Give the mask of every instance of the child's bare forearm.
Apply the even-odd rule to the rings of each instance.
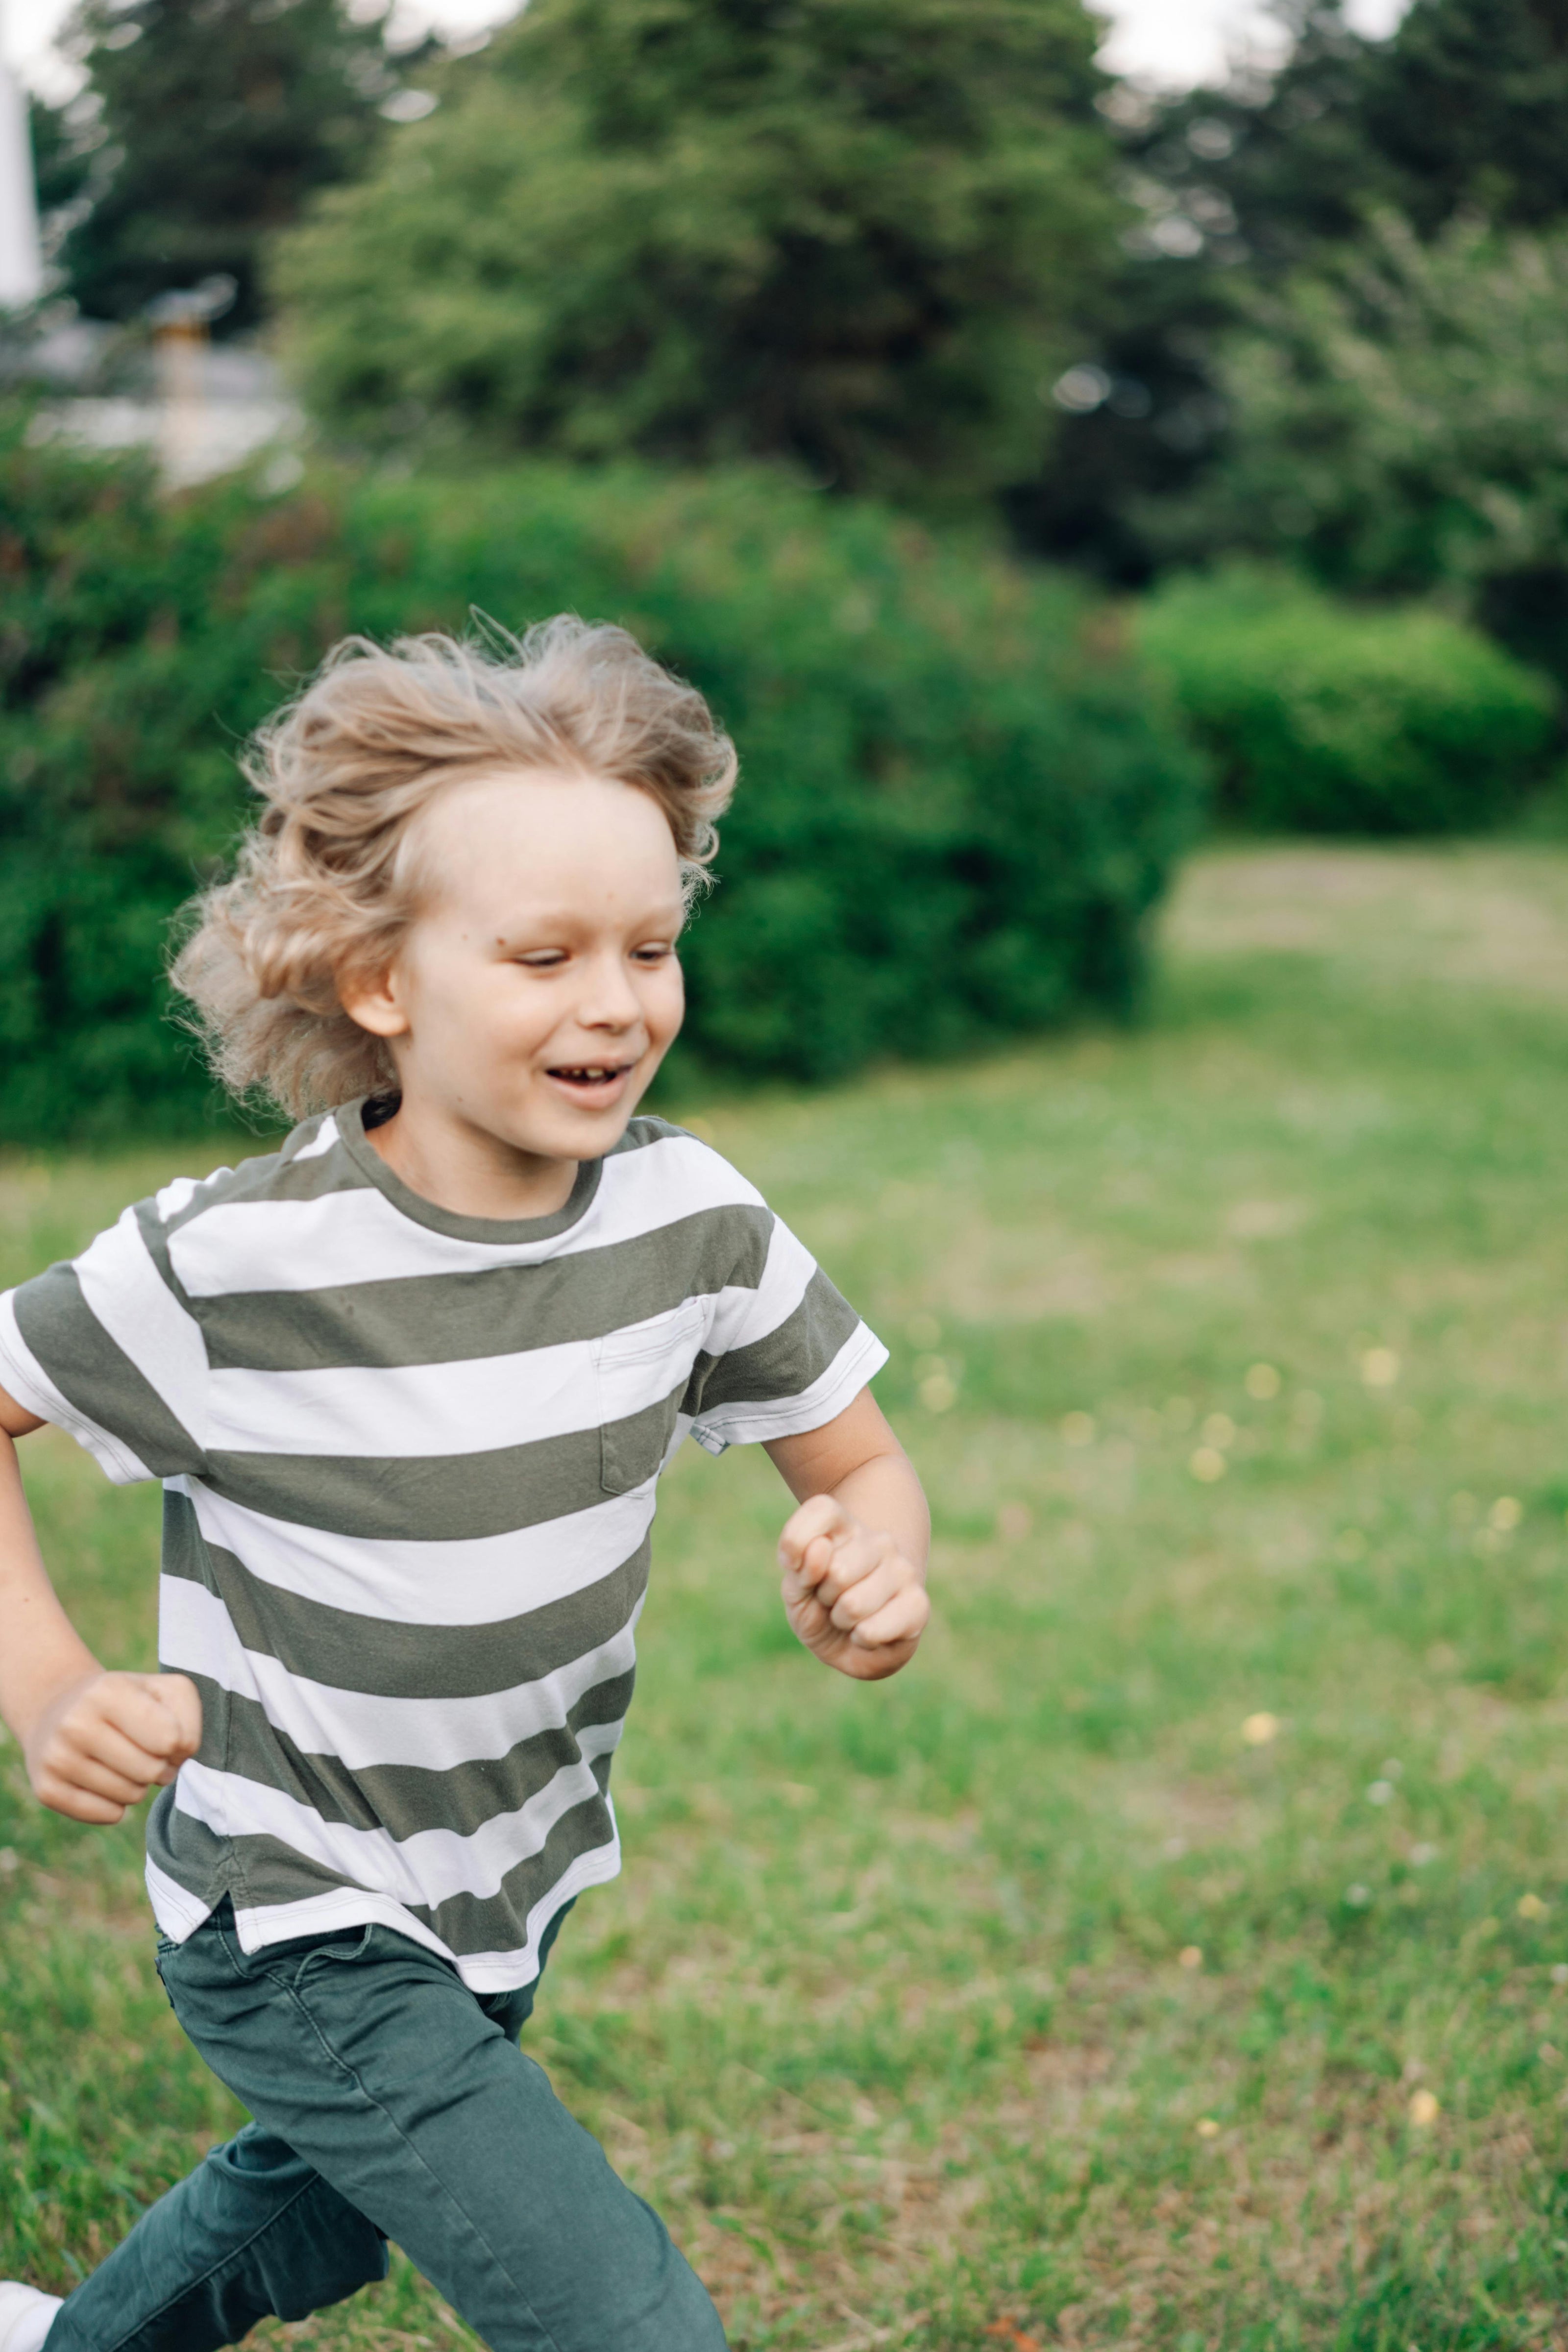
[[[115,1823],[153,1785],[166,1784],[201,1743],[201,1707],[196,1687],[185,1676],[105,1671],[70,1623],[45,1570],[24,1492],[11,1433],[39,1425],[0,1392],[0,1715],[21,1743],[34,1792],[45,1805],[81,1822]]]
[[[917,1473],[867,1388],[836,1419],[814,1430],[768,1443],[764,1448],[798,1502],[818,1496],[830,1496],[865,1524],[892,1534],[905,1556],[924,1572],[930,1543],[929,1512]]]
[[[901,1554],[924,1575],[928,1561],[931,1535],[929,1509],[921,1485],[910,1459],[900,1449],[874,1456],[850,1472],[827,1491],[864,1525],[892,1535]]]
[[[868,1390],[834,1420],[816,1430],[773,1441],[766,1449],[800,1505],[782,1531],[779,1549],[785,1611],[798,1637],[822,1662],[858,1679],[880,1679],[898,1671],[913,1654],[931,1614],[924,1586],[930,1536],[929,1514],[918,1476]]]
[[[23,1487],[15,1443],[5,1430],[0,1428],[0,1716],[26,1749],[42,1716],[69,1688],[102,1669],[72,1625],[54,1591],[43,1563]]]

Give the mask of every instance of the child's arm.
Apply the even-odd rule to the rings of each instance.
[[[195,1752],[201,1738],[201,1705],[195,1687],[185,1676],[105,1672],[68,1622],[44,1568],[21,1481],[14,1440],[43,1424],[0,1389],[0,1715],[21,1743],[33,1790],[45,1805],[82,1822],[114,1823],[153,1786],[172,1781],[180,1763]]]
[[[916,1473],[868,1389],[833,1421],[816,1430],[770,1442],[765,1449],[800,1504],[783,1529],[779,1548],[785,1610],[797,1637],[823,1662],[857,1679],[880,1679],[897,1672],[913,1654],[931,1613],[924,1581],[930,1538],[929,1510]]]

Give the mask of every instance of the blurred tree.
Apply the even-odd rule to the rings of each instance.
[[[1215,352],[1247,289],[1355,232],[1382,169],[1367,148],[1358,111],[1371,44],[1346,24],[1338,0],[1278,0],[1291,45],[1286,65],[1273,76],[1239,67],[1227,84],[1160,100],[1124,85],[1101,102],[1119,135],[1128,187],[1142,216],[1125,238],[1121,268],[1102,288],[1092,332],[1061,395],[1068,413],[1039,477],[1014,488],[1007,504],[1018,537],[1036,552],[1083,564],[1124,585],[1142,585],[1158,567],[1161,551],[1142,519],[1149,502],[1181,497],[1205,470],[1223,441],[1226,410],[1215,379]]]
[[[258,251],[265,236],[292,221],[310,191],[363,168],[380,126],[379,109],[397,100],[400,80],[377,23],[355,22],[335,0],[83,0],[68,27],[65,45],[86,71],[87,95],[61,110],[34,110],[41,207],[74,202],[80,213],[57,256],[67,290],[89,316],[120,320],[136,315],[157,293],[224,272],[239,289],[224,327],[251,324],[262,307]]]
[[[1226,90],[1189,93],[1152,122],[1139,162],[1178,197],[1205,184],[1224,196],[1256,270],[1277,274],[1358,233],[1373,207],[1397,208],[1427,237],[1464,209],[1509,226],[1538,226],[1568,214],[1568,0],[1415,0],[1387,39],[1366,39],[1346,24],[1338,0],[1286,0],[1275,8],[1294,39],[1287,65],[1272,78],[1241,73]]]
[[[1373,43],[1347,24],[1340,0],[1279,0],[1272,10],[1291,43],[1285,65],[1273,74],[1243,66],[1223,89],[1192,90],[1153,110],[1129,140],[1134,168],[1147,183],[1145,196],[1159,216],[1185,218],[1206,236],[1215,207],[1223,207],[1224,236],[1237,243],[1222,258],[1244,257],[1253,273],[1274,276],[1358,230],[1371,202],[1398,200],[1394,173],[1370,133],[1365,112],[1370,83],[1379,66],[1389,66],[1395,42]]]
[[[1354,125],[1373,167],[1364,192],[1396,203],[1425,236],[1433,236],[1460,210],[1475,211],[1502,225],[1540,226],[1568,215],[1568,0],[1415,0],[1390,41],[1364,47]]]
[[[279,268],[308,391],[323,416],[366,437],[425,432],[598,457],[626,450],[684,462],[779,454],[840,487],[937,499],[981,494],[1029,470],[1049,430],[1048,383],[1073,349],[1073,312],[1113,265],[1120,218],[1110,136],[1097,112],[1096,27],[1078,0],[537,0],[481,58],[447,70],[439,113],[388,142],[366,180],[326,195],[282,249]]]
[[[1255,380],[1252,366],[1223,367],[1216,355],[1228,331],[1249,317],[1256,289],[1351,251],[1374,211],[1398,212],[1427,240],[1463,213],[1510,226],[1539,226],[1568,216],[1568,0],[1415,0],[1390,38],[1371,41],[1347,24],[1338,0],[1280,0],[1275,10],[1292,37],[1288,63],[1272,76],[1240,69],[1224,89],[1195,90],[1158,107],[1115,92],[1125,153],[1145,222],[1082,356],[1104,379],[1101,402],[1068,421],[1046,473],[1012,501],[1023,536],[1040,551],[1074,557],[1125,580],[1145,578],[1160,561],[1160,538],[1144,528],[1152,500],[1185,494],[1225,448],[1226,397]]]
[[[73,125],[68,107],[54,107],[33,93],[28,100],[29,134],[39,217],[42,223],[76,206],[85,195],[92,171],[92,156]]]
[[[1250,324],[1227,341],[1220,370],[1234,417],[1225,462],[1187,500],[1145,520],[1173,551],[1191,558],[1235,549],[1286,552],[1331,585],[1384,593],[1443,593],[1525,656],[1568,677],[1568,229],[1498,232],[1475,216],[1461,216],[1428,245],[1397,215],[1387,214],[1329,264],[1256,299]]]
[[[1085,569],[1122,588],[1142,588],[1157,570],[1160,553],[1143,520],[1144,505],[1184,496],[1202,473],[1224,428],[1227,413],[1215,381],[1213,352],[1217,337],[1235,321],[1234,288],[1200,245],[1196,257],[1149,251],[1140,238],[1099,291],[1085,340],[1051,390],[1059,422],[1037,473],[1006,486],[1002,503],[1015,537],[1024,550]]]

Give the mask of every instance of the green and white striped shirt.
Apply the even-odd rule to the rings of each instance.
[[[583,1165],[566,1206],[551,1217],[502,1223],[450,1214],[411,1192],[373,1150],[358,1103],[299,1127],[277,1154],[168,1187],[131,1210],[81,1255],[0,1297],[0,1381],[26,1408],[71,1432],[118,1483],[158,1477],[166,1490],[159,1650],[163,1669],[190,1675],[204,1701],[204,1740],[149,1817],[147,1878],[159,1927],[183,1941],[226,1893],[246,1949],[362,1922],[381,1922],[449,1957],[476,1991],[531,1982],[544,1931],[566,1900],[620,1867],[608,1770],[631,1695],[658,1476],[688,1433],[710,1451],[820,1427],[850,1402],[887,1354],[755,1190],[705,1143],[657,1118],[636,1118],[612,1154]]]

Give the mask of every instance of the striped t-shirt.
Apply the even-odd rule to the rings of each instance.
[[[299,1127],[277,1154],[168,1186],[65,1264],[0,1297],[0,1382],[27,1409],[74,1434],[117,1483],[159,1477],[165,1492],[159,1657],[201,1692],[204,1738],[149,1816],[147,1878],[159,1927],[182,1940],[228,1895],[243,1948],[378,1921],[450,1958],[476,1991],[512,1989],[537,1975],[542,1937],[565,1901],[620,1866],[608,1771],[630,1697],[658,1476],[688,1432],[710,1451],[820,1427],[849,1403],[887,1354],[752,1187],[701,1140],[657,1118],[637,1118],[610,1155],[582,1165],[568,1203],[552,1216],[504,1223],[450,1214],[411,1192],[375,1152],[359,1103]]]

